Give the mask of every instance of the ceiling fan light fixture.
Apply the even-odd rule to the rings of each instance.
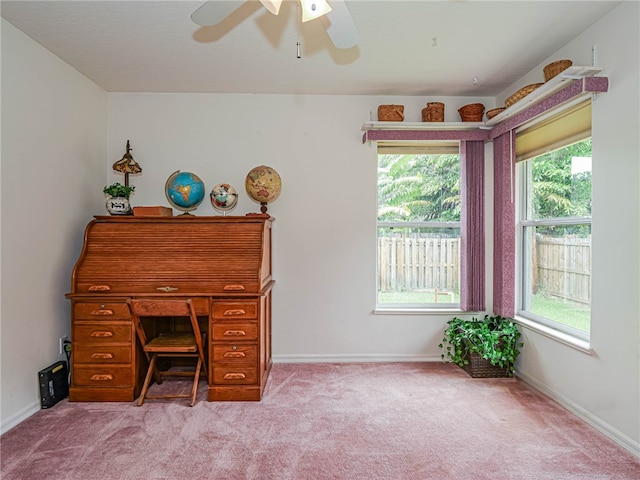
[[[278,15],[280,7],[281,7],[282,0],[260,0],[264,7],[270,12],[275,15]]]
[[[302,22],[306,22],[320,17],[329,13],[332,9],[326,1],[327,0],[300,0],[302,7]]]

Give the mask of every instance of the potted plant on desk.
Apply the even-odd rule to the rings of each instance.
[[[109,196],[106,203],[106,207],[108,212],[113,215],[127,215],[131,213],[131,208],[129,200],[131,193],[135,190],[135,186],[123,185],[117,182],[104,187],[103,192],[104,193]]]
[[[443,340],[439,347],[445,349],[442,355],[443,360],[457,364],[471,376],[475,378],[504,377],[513,377],[514,363],[520,353],[519,349],[524,344],[518,341],[521,335],[515,322],[511,319],[497,315],[493,316],[485,315],[484,320],[464,320],[456,317],[449,321],[445,330]]]

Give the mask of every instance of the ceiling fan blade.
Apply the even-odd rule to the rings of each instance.
[[[359,34],[344,0],[329,0],[332,10],[320,19],[326,29],[328,35],[336,47],[340,49],[346,49],[356,46],[359,40]]]
[[[203,26],[210,26],[215,25],[221,22],[226,18],[234,11],[242,5],[247,0],[208,0],[191,14],[192,21],[197,24]]]

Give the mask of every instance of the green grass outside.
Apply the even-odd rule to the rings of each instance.
[[[532,297],[533,313],[585,332],[590,332],[590,308],[586,305],[574,302],[567,301],[553,297],[537,294]],[[382,292],[378,294],[378,304],[391,307],[396,304],[450,303],[450,297],[445,295],[439,295],[436,303],[433,292]],[[459,294],[454,294],[454,304],[460,301]]]
[[[580,303],[565,300],[541,294],[537,294],[532,296],[532,312],[538,315],[585,332],[590,332],[590,306]]]
[[[418,291],[416,292],[379,292],[378,297],[378,303],[382,305],[391,304],[413,304],[436,303],[460,303],[459,294],[454,293],[453,299],[452,301],[450,295],[439,293],[437,302],[433,291]]]

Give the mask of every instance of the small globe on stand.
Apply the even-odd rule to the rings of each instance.
[[[277,199],[281,192],[281,178],[277,172],[273,168],[264,165],[253,168],[247,175],[245,181],[245,187],[247,192],[250,197],[261,205],[261,214],[267,214],[267,205]]]
[[[230,185],[225,183],[222,183],[214,186],[210,193],[210,197],[213,208],[224,215],[229,211],[231,211],[237,204],[238,196],[235,188]]]
[[[169,176],[165,185],[165,194],[170,204],[175,208],[184,212],[183,215],[191,215],[190,211],[195,210],[203,200],[205,195],[204,184],[198,176],[190,172],[182,172],[179,170]]]

